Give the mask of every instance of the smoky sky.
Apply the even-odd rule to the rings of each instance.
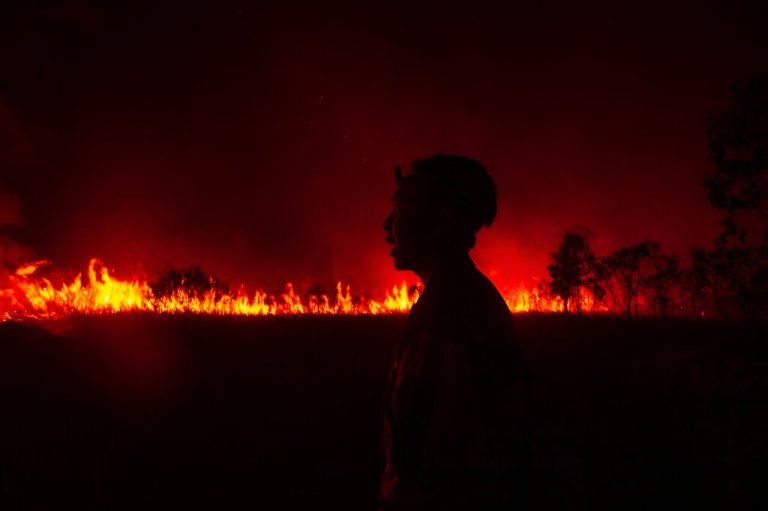
[[[692,244],[709,244],[718,230],[718,215],[708,204],[700,180],[712,164],[707,160],[706,117],[726,107],[732,81],[766,69],[765,8],[730,2],[720,4],[524,2],[333,2],[131,2],[122,7],[70,0],[61,2],[10,1],[0,8],[0,185],[15,219],[3,233],[61,267],[80,268],[95,255],[123,274],[198,264],[227,280],[275,288],[290,280],[300,285],[344,279],[361,288],[380,288],[404,278],[392,269],[381,226],[394,191],[392,166],[435,153],[465,154],[483,161],[499,187],[499,215],[494,226],[480,235],[473,257],[501,285],[528,284],[546,273],[546,262],[566,229],[584,225],[594,233],[593,244],[599,254],[647,238],[659,240],[667,251],[684,254]]]

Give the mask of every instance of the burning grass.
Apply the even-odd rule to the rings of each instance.
[[[420,288],[401,283],[392,287],[380,297],[363,298],[353,295],[349,285],[337,283],[334,295],[321,294],[301,294],[289,282],[282,293],[276,295],[260,290],[249,292],[243,286],[233,289],[221,286],[214,280],[205,281],[206,276],[199,271],[189,275],[177,274],[158,285],[153,285],[143,278],[120,279],[111,274],[106,265],[97,259],[90,260],[85,278],[81,273],[69,282],[63,281],[56,283],[45,277],[39,276],[39,269],[50,264],[47,260],[24,264],[0,281],[0,321],[27,319],[56,319],[72,314],[105,314],[129,312],[147,312],[165,314],[188,313],[192,314],[262,316],[275,315],[374,315],[407,313],[419,297]],[[540,290],[519,288],[505,293],[505,299],[512,312],[554,312],[562,310],[562,300],[545,296]],[[591,310],[587,302],[584,309]]]
[[[147,280],[135,277],[125,280],[114,277],[100,260],[92,259],[89,264],[86,279],[80,273],[69,283],[65,282],[55,285],[51,280],[35,275],[39,268],[50,263],[41,261],[23,265],[7,278],[8,282],[0,291],[0,319],[56,319],[73,313],[88,314],[99,314],[129,312],[149,312],[166,314],[185,313],[216,315],[244,315],[249,316],[310,314],[317,315],[375,315],[407,312],[419,297],[419,291],[408,287],[404,282],[399,286],[393,286],[381,299],[361,299],[353,296],[350,287],[338,282],[333,299],[324,294],[302,297],[289,282],[283,293],[276,296],[260,290],[250,293],[242,286],[235,290],[223,291],[213,284],[206,290],[188,285],[182,280],[179,285],[167,286],[163,294],[155,293]]]

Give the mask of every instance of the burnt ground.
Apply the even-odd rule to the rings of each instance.
[[[386,375],[403,317],[317,317],[237,318],[125,315],[110,317],[82,317],[44,325],[0,324],[0,507],[4,509],[143,509],[215,506],[219,508],[375,510],[382,394]],[[518,334],[535,374],[534,445],[537,501],[542,509],[620,508],[763,507],[766,503],[765,475],[768,471],[768,335],[756,329],[709,322],[518,316]]]

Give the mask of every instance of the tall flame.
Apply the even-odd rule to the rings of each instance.
[[[51,319],[73,313],[94,314],[140,311],[163,313],[181,313],[237,315],[320,314],[373,315],[407,312],[418,299],[418,289],[410,290],[405,282],[392,288],[382,299],[355,300],[349,287],[338,282],[334,299],[324,295],[303,299],[289,282],[281,295],[275,296],[258,289],[250,296],[242,286],[237,292],[223,293],[213,290],[200,294],[184,289],[179,289],[168,295],[156,297],[146,280],[139,279],[121,280],[112,276],[106,266],[96,258],[89,262],[86,282],[80,273],[70,283],[64,283],[57,287],[48,279],[34,276],[39,267],[50,264],[47,260],[24,264],[8,277],[7,288],[0,287],[0,321],[20,318]]]
[[[0,282],[0,321],[15,319],[55,319],[74,313],[97,314],[142,311],[158,313],[184,313],[226,315],[281,315],[290,314],[355,315],[373,315],[407,313],[419,297],[419,288],[409,288],[405,282],[393,287],[380,299],[362,299],[352,296],[350,286],[338,282],[334,298],[324,295],[302,298],[290,282],[278,297],[259,290],[249,295],[243,286],[233,292],[224,293],[214,290],[199,294],[183,288],[163,296],[155,296],[147,281],[135,277],[126,281],[113,277],[105,265],[97,259],[90,259],[86,280],[79,274],[69,283],[62,283],[57,287],[47,278],[35,276],[38,270],[51,262],[37,261],[23,265],[6,277],[7,283]],[[519,288],[506,293],[505,300],[512,312],[551,312],[562,311],[563,305],[561,300],[546,297],[536,290]],[[586,311],[593,305],[586,301],[582,305]]]

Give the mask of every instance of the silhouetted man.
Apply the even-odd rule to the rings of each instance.
[[[413,162],[410,174],[403,176],[396,168],[397,187],[393,210],[384,223],[396,269],[413,271],[424,281],[424,292],[409,314],[387,388],[383,441],[384,467],[381,480],[380,506],[382,510],[456,510],[519,509],[527,506],[530,488],[529,417],[529,380],[526,365],[514,336],[511,312],[493,284],[477,269],[468,255],[480,227],[491,225],[496,213],[496,187],[483,165],[472,159],[460,156],[439,155]]]

